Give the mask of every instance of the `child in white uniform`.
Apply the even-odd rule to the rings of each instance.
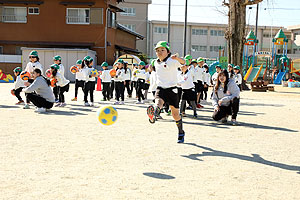
[[[78,70],[75,75],[76,80],[75,81],[75,97],[70,101],[77,101],[78,89],[80,87],[82,88],[83,94],[84,92],[84,86],[85,80],[85,76],[83,72],[82,65],[82,60],[77,60],[76,65],[78,69]]]
[[[116,71],[116,75],[114,79],[115,82],[116,98],[117,101],[113,104],[119,105],[123,105],[124,103],[124,98],[125,84],[124,76],[125,72],[124,67],[124,61],[122,59],[118,59],[116,63],[117,68]],[[121,102],[120,100],[121,97]]]
[[[20,67],[18,67],[13,70],[14,71],[14,75],[16,76],[15,86],[13,90],[12,91],[13,94],[17,97],[18,101],[16,104],[17,105],[23,104],[24,102],[21,97],[20,94],[22,90],[25,86],[24,87],[24,82],[20,77],[20,73],[22,72],[22,68]]]
[[[84,105],[87,106],[94,106],[94,97],[93,93],[95,89],[95,85],[96,81],[95,80],[95,76],[93,75],[91,75],[91,71],[94,70],[93,65],[93,58],[89,57],[91,56],[85,56],[82,63],[83,72],[85,76],[84,96]],[[88,95],[90,92],[90,100],[91,104],[88,103]]]

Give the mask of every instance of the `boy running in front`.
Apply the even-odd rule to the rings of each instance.
[[[179,113],[179,101],[177,85],[178,80],[177,77],[178,72],[178,68],[185,64],[185,60],[180,58],[175,55],[171,55],[169,44],[165,41],[161,41],[157,43],[155,48],[156,54],[158,58],[154,64],[156,69],[157,79],[157,88],[155,96],[155,105],[156,103],[155,109],[153,106],[149,106],[147,110],[147,115],[148,113],[150,123],[155,123],[164,103],[168,103],[170,106],[172,114],[178,128],[178,143],[183,143],[185,134],[182,124],[182,119]]]

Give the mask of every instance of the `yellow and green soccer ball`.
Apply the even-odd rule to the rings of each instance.
[[[106,125],[111,125],[115,123],[118,117],[118,113],[117,111],[114,107],[110,106],[102,106],[104,107],[100,107],[97,112],[98,119],[101,124]]]

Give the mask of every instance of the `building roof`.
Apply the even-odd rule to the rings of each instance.
[[[123,50],[124,52],[131,53],[141,53],[136,49],[134,49],[122,46],[119,45],[115,45],[116,49]]]
[[[55,46],[60,46],[77,47],[83,47],[90,48],[94,46],[96,44],[92,43],[88,43],[74,42],[60,42],[42,41],[12,41],[0,40],[0,43],[3,44],[13,44],[34,45],[38,45]]]
[[[145,38],[144,36],[140,34],[129,29],[121,24],[117,23],[117,29],[122,30],[126,32],[136,36],[138,38],[142,40]]]
[[[290,30],[296,30],[300,29],[300,24],[298,25],[288,26],[287,29]]]

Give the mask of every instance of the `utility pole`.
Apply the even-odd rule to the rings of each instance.
[[[170,23],[171,9],[171,0],[169,0],[169,4],[168,15],[168,26],[167,24],[168,28],[168,33],[167,40],[170,46]]]
[[[184,53],[183,51],[184,55],[183,56],[187,55],[186,54],[186,42],[187,28],[187,8],[188,0],[186,0],[185,5],[185,15],[184,30]]]
[[[255,35],[257,39],[257,35],[258,23],[258,14],[259,8],[259,4],[257,3],[256,17],[256,21],[255,34]]]

